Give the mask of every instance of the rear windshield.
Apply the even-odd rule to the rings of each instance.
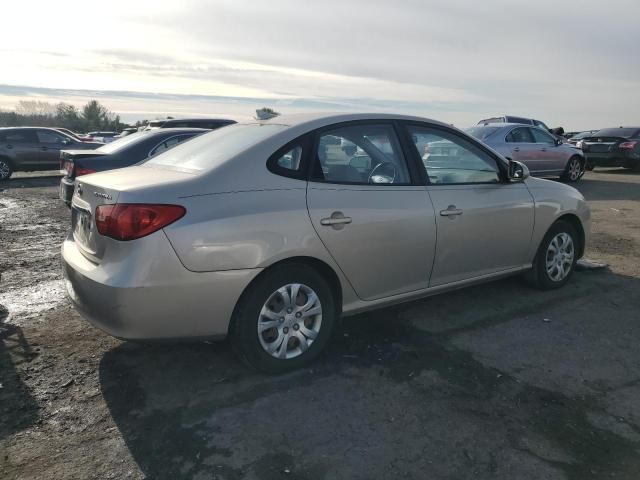
[[[570,138],[570,139],[574,139],[577,140],[587,138],[593,136],[595,132],[591,132],[587,131],[588,132],[582,132],[575,135]]]
[[[173,166],[183,169],[199,171],[210,169],[223,161],[236,155],[278,132],[289,127],[275,124],[236,124],[207,133],[193,139],[146,161],[145,165]]]
[[[464,129],[466,133],[480,140],[484,140],[485,139],[500,129],[500,127],[480,126],[475,126],[477,127],[472,127]]]
[[[137,132],[118,139],[110,143],[104,145],[96,149],[96,151],[108,154],[114,153],[142,139],[146,132]]]
[[[622,137],[627,138],[636,137],[640,131],[638,128],[611,128],[601,130],[594,134],[593,133],[593,137]]]

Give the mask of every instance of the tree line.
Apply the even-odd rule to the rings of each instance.
[[[0,111],[0,127],[27,126],[61,127],[80,133],[85,133],[91,131],[120,131],[128,125],[121,123],[119,116],[111,112],[96,100],[91,100],[79,109],[73,105],[63,102],[57,104],[36,100],[21,100],[17,105],[14,111]]]

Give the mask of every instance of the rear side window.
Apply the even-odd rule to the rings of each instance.
[[[259,143],[264,140],[288,128],[284,125],[272,124],[236,124],[228,127],[219,129],[206,133],[154,157],[145,162],[146,167],[156,165],[194,171],[202,171],[209,170]]]
[[[311,177],[313,181],[343,184],[397,185],[407,185],[411,183],[410,174],[392,125],[384,124],[369,124],[348,126],[324,132],[319,135],[315,152]]]
[[[509,116],[511,117],[507,117],[508,124],[509,123],[516,123],[527,124],[532,125],[532,120],[521,117],[515,117]]]
[[[192,137],[194,135],[177,135],[167,139],[159,144],[151,150],[148,157],[151,157],[164,152],[174,147],[180,143]]]
[[[38,141],[35,131],[31,130],[24,130],[20,131],[14,131],[6,132],[4,137],[4,141],[8,143],[37,143]]]
[[[521,128],[516,128],[511,131],[505,138],[506,142],[511,143],[535,143],[533,138],[530,132],[530,129],[525,127],[519,127]]]

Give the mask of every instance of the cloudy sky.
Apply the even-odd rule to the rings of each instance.
[[[304,110],[391,111],[422,115],[465,126],[487,116],[509,113],[539,118],[551,126],[579,129],[640,123],[640,2],[636,0],[611,0],[605,3],[580,0],[485,0],[481,1],[457,0],[326,0],[319,2],[288,0],[182,0],[175,2],[136,0],[107,2],[23,0],[3,4],[0,34],[0,109],[12,109],[21,98],[80,103],[96,97],[128,121],[167,115],[225,115],[235,118],[249,117],[255,108],[267,105],[285,113]]]

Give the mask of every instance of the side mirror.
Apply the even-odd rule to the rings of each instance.
[[[561,146],[563,143],[564,142],[560,139],[556,138],[554,143],[555,143],[556,146]]]
[[[522,163],[514,160],[509,160],[508,173],[508,177],[511,182],[521,182],[528,178],[530,175],[528,167]]]
[[[63,146],[64,145],[68,145],[71,144],[71,140],[66,138],[65,137],[62,141]]]

